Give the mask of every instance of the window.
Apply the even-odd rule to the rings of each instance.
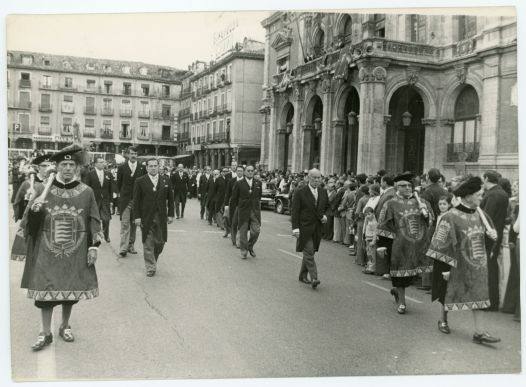
[[[209,136],[211,135],[210,130],[210,123],[207,123],[206,128],[206,135]]]
[[[215,110],[219,107],[217,106],[218,104],[218,97],[216,94],[214,97],[214,110]]]
[[[144,67],[141,67],[139,70],[140,75],[146,76],[148,73],[148,69]]]
[[[106,133],[111,133],[112,127],[112,121],[110,120],[104,120],[103,123],[103,132]]]
[[[86,113],[91,114],[95,114],[95,98],[93,97],[86,97]]]
[[[171,106],[169,105],[162,105],[162,113],[163,117],[169,117],[171,112]]]
[[[26,73],[25,72],[21,73],[21,80],[25,81],[29,81],[30,79],[30,73]]]
[[[212,135],[215,135],[216,133],[217,122],[215,120],[212,124]]]
[[[219,123],[218,127],[219,131],[219,133],[223,133],[223,120],[220,120]]]
[[[46,66],[50,66],[50,64],[51,64],[49,59],[43,59],[43,64]]]
[[[71,68],[71,64],[67,61],[64,61],[63,63],[63,67],[66,69],[70,69]]]
[[[126,95],[131,96],[131,87],[132,87],[131,83],[129,83],[125,82],[124,84],[123,82],[123,94]]]
[[[68,77],[67,76],[64,80],[64,87],[67,88],[71,88],[73,87],[72,78]]]
[[[23,55],[22,58],[22,64],[25,65],[32,65],[33,63],[33,56],[25,55]]]
[[[140,108],[141,106],[141,108],[140,112],[144,114],[148,114],[149,112],[149,102],[147,101],[141,101]]]
[[[345,41],[351,40],[352,36],[352,18],[348,15],[346,15],[344,19],[343,31],[343,36]]]
[[[94,90],[95,88],[95,82],[96,84],[95,80],[89,79],[86,82],[86,86],[88,90]]]
[[[120,132],[121,137],[126,138],[132,137],[131,136],[130,122],[121,122],[121,134]]]
[[[458,17],[458,40],[464,40],[473,37],[476,33],[476,16],[468,16],[462,15]]]
[[[52,85],[52,77],[48,75],[43,75],[42,78],[41,83],[42,81],[42,87],[46,88],[50,88]]]
[[[227,109],[231,110],[232,106],[231,96],[231,92],[229,89],[226,94],[226,101]]]
[[[68,134],[72,133],[72,118],[70,117],[63,117],[63,120],[62,131],[64,134]]]
[[[131,101],[129,100],[122,100],[121,103],[121,109],[122,113],[129,114],[131,114]]]
[[[170,97],[170,86],[168,85],[162,85],[162,96],[166,98]]]
[[[410,15],[410,42],[426,43],[426,22],[427,20],[425,15]]]
[[[112,81],[104,81],[104,83],[105,93],[110,94],[112,91]]]
[[[19,94],[19,107],[22,108],[28,109],[31,107],[31,103],[30,94],[28,91],[20,91]]]
[[[130,74],[130,67],[128,66],[123,66],[122,68],[122,72],[125,74]]]
[[[148,125],[149,125],[147,121],[141,121],[139,126],[139,130],[140,136],[145,137],[149,136],[148,135]]]
[[[142,91],[142,95],[145,96],[149,96],[149,85],[145,84],[142,84],[141,87]]]
[[[375,35],[378,37],[385,37],[385,14],[376,14],[374,15],[375,29]]]
[[[85,128],[88,130],[94,130],[95,124],[95,120],[92,118],[86,118],[85,121]]]
[[[63,97],[62,108],[62,112],[67,113],[73,113],[74,111],[73,100],[73,96],[69,95],[64,95]]]
[[[91,71],[95,70],[95,65],[92,63],[87,63],[86,65],[86,69]]]
[[[40,126],[43,127],[49,127],[50,123],[50,117],[48,116],[40,116]]]
[[[66,102],[73,102],[73,96],[68,95],[64,95],[63,99],[65,103]]]
[[[109,65],[104,65],[103,68],[104,72],[111,72],[112,70],[111,66]]]
[[[222,93],[221,96],[221,107],[223,110],[226,106],[225,105],[226,101],[225,100],[225,93]]]
[[[24,132],[28,132],[30,129],[30,124],[29,126],[30,120],[30,115],[25,113],[20,113],[18,116],[19,131]]]
[[[451,142],[448,146],[448,155],[447,159],[452,162],[459,161],[466,161],[473,162],[478,160],[478,148],[479,144],[478,137],[478,125],[479,103],[478,96],[474,88],[468,85],[461,92],[457,98],[455,105],[455,110],[454,125],[452,129]]]
[[[48,110],[51,108],[50,99],[50,94],[42,94],[41,97],[41,110]]]

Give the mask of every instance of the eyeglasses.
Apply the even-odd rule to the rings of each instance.
[[[398,184],[398,187],[411,187],[412,185],[408,183],[404,184]]]

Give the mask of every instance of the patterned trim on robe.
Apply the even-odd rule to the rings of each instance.
[[[431,273],[433,270],[433,266],[422,266],[424,267],[419,267],[414,269],[402,270],[391,270],[390,273],[391,277],[410,277],[415,276],[418,274],[427,273]]]
[[[65,198],[70,198],[75,197],[79,195],[85,190],[89,187],[85,184],[82,183],[72,188],[60,188],[54,185],[51,188],[50,192],[54,195],[58,197]]]
[[[461,311],[465,310],[484,309],[488,308],[492,305],[491,304],[489,300],[485,300],[481,301],[470,302],[458,303],[452,303],[448,304],[448,303],[444,304],[445,310],[448,311]]]
[[[66,291],[68,290],[61,291],[57,290],[51,291],[41,291],[30,289],[28,289],[27,293],[27,297],[34,299],[38,301],[66,301],[70,300],[72,301],[77,300],[88,299],[92,299],[98,296],[99,292],[98,288],[82,291]]]
[[[26,255],[12,254],[11,255],[10,259],[14,261],[24,261],[26,259]]]
[[[456,268],[457,266],[457,259],[454,258],[442,253],[436,251],[432,249],[428,249],[426,255],[431,258],[437,260],[441,261],[451,266]]]
[[[377,228],[377,235],[385,237],[390,239],[394,239],[395,235],[395,234],[389,231],[379,228]]]

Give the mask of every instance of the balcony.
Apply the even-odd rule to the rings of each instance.
[[[123,89],[122,91],[121,89],[121,94],[125,96],[132,96],[132,90],[130,89]]]
[[[138,134],[137,132],[137,139],[140,140],[145,141],[149,141],[151,140],[151,136],[150,133],[143,133],[139,132]]]
[[[39,127],[38,129],[38,133],[39,135],[43,135],[50,136],[52,132],[52,129],[49,127]]]
[[[138,111],[138,117],[141,118],[150,118],[150,111]]]
[[[83,137],[86,138],[95,138],[96,136],[96,132],[94,128],[89,128],[91,129],[85,128],[82,132]]]
[[[17,102],[9,104],[9,108],[18,109],[22,109],[27,110],[31,109],[32,105],[31,101],[17,101]]]
[[[132,136],[131,130],[127,130],[129,131],[120,131],[119,133],[119,137],[120,139],[131,140]]]
[[[451,143],[447,144],[447,162],[477,162],[479,154],[479,142],[472,142],[470,143]]]
[[[39,112],[51,112],[52,110],[52,106],[49,104],[39,104]]]
[[[164,134],[161,136],[161,140],[164,141],[172,141],[172,137],[169,135]]]
[[[181,99],[185,99],[190,97],[192,96],[192,92],[191,89],[183,89],[180,96]]]
[[[121,109],[120,112],[120,117],[132,117],[132,110],[130,109]]]
[[[69,114],[73,114],[75,111],[74,105],[72,104],[63,103],[61,108],[61,112],[64,113]]]
[[[39,86],[40,89],[44,89],[49,90],[54,89],[51,84],[43,82],[41,82],[40,81]]]
[[[168,121],[169,120],[174,120],[176,119],[175,115],[173,115],[168,111],[156,111],[154,112],[153,113],[153,118],[156,119]]]
[[[58,89],[65,91],[77,91],[77,88],[72,85],[59,85]]]
[[[73,137],[72,128],[71,126],[66,126],[68,127],[62,127],[61,130],[60,135],[63,137]]]
[[[87,115],[96,115],[96,111],[94,106],[85,106],[84,109],[84,114]]]
[[[220,133],[215,133],[213,136],[213,141],[216,142],[226,142],[227,138],[227,134],[224,132]]]
[[[31,81],[29,80],[24,79],[20,79],[19,82],[19,87],[22,88],[30,88],[31,86]]]
[[[32,136],[34,132],[34,128],[33,126],[29,127],[24,127],[17,123],[15,123],[12,128],[9,132],[10,135],[15,137],[32,138]]]
[[[114,109],[112,108],[102,108],[101,111],[101,115],[104,116],[113,116],[114,114]]]
[[[100,138],[103,139],[113,139],[113,131],[108,129],[101,129],[100,134]]]

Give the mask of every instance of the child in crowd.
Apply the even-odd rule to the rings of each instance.
[[[447,287],[447,283],[450,273],[450,269],[448,265],[438,260],[433,260],[432,289],[432,302],[438,299],[441,304],[441,317],[438,323],[438,330],[449,335],[450,331],[448,324],[447,317],[448,312],[444,309],[444,303]],[[438,206],[440,213],[437,218],[437,225],[438,225],[442,217],[451,207],[451,198],[448,196],[439,197]]]
[[[366,246],[367,263],[366,267],[363,271],[363,273],[368,274],[374,274],[376,269],[376,243],[377,221],[375,217],[374,212],[372,207],[367,206],[364,210],[365,217],[363,231],[365,244]]]

